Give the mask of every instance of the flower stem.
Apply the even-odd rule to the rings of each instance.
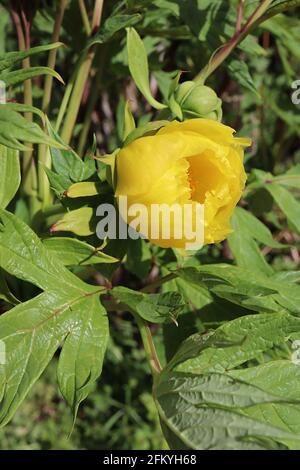
[[[78,0],[79,6],[80,11],[83,23],[87,36],[90,36],[91,32],[91,28],[87,12],[84,0]]]
[[[127,305],[121,302],[117,302],[112,299],[102,299],[102,302],[105,307],[107,311],[128,311],[132,314],[136,321],[142,340],[145,351],[146,356],[150,366],[151,372],[154,379],[157,375],[162,371],[162,368],[157,354],[152,335],[151,331],[146,321],[145,321],[137,314],[133,310],[129,309]]]
[[[146,322],[139,317],[138,315],[134,315],[142,340],[145,351],[151,370],[154,379],[160,372],[161,374],[162,369],[156,350],[153,340],[152,334],[150,329]]]
[[[48,147],[44,144],[40,144],[38,150],[38,190],[39,198],[42,203],[43,207],[47,206],[51,201],[50,185],[46,174],[44,170],[44,166],[49,167],[51,166],[51,160]],[[52,37],[52,42],[56,42],[59,40],[61,27],[67,2],[67,0],[60,0],[58,4]],[[45,80],[43,100],[42,103],[42,109],[44,113],[48,114],[51,99],[53,79],[52,75],[47,75]],[[48,68],[54,69],[56,61],[57,49],[54,49],[49,52],[48,63]]]
[[[81,102],[85,87],[90,71],[96,50],[92,47],[91,49],[87,50],[83,53],[83,57],[80,63],[76,78],[75,77],[74,86],[72,90],[67,113],[62,130],[61,137],[69,145],[77,118]],[[100,25],[103,6],[103,0],[96,0],[94,10],[91,31],[92,32]]]
[[[243,17],[244,13],[245,0],[240,0],[239,3],[238,7],[238,11],[236,25],[236,33],[237,33],[241,30],[242,26]]]
[[[22,167],[23,172],[22,183],[22,189],[25,195],[32,196],[33,190],[33,182],[35,178],[35,171],[36,173],[35,165],[32,164],[32,144],[26,143],[27,150],[23,152]],[[29,29],[24,34],[24,30],[22,25],[21,14],[16,5],[12,2],[10,11],[12,19],[16,29],[18,41],[18,46],[20,51],[24,51],[30,47],[30,42]],[[27,105],[32,106],[32,84],[30,79],[24,81],[24,103]],[[22,62],[23,69],[30,68],[30,58],[25,58]],[[32,120],[32,112],[28,112],[23,114],[27,120],[31,122]],[[24,28],[26,28],[25,24]]]
[[[256,22],[265,12],[268,8],[272,1],[273,0],[262,0],[259,6],[255,10],[249,18],[246,23],[242,28],[238,29],[232,38],[214,54],[210,61],[201,71],[194,80],[199,82],[204,83],[209,76],[223,63],[234,49],[247,35],[253,26]]]
[[[98,66],[97,72],[93,80],[92,86],[84,118],[82,129],[80,135],[78,147],[78,155],[83,156],[91,123],[92,114],[99,96],[100,88],[99,84],[101,80],[103,69],[104,54],[102,53],[100,58],[100,62]]]
[[[174,279],[177,278],[177,274],[175,273],[170,273],[165,276],[157,280],[141,289],[141,292],[146,293],[150,293],[157,288],[166,283],[169,282]]]

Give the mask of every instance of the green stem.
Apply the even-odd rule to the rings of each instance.
[[[22,188],[25,195],[32,196],[33,190],[32,186],[35,175],[32,174],[35,172],[35,166],[32,165],[32,152],[33,148],[32,144],[28,143],[25,145],[29,149],[23,153],[22,166],[23,173],[22,176]],[[11,16],[15,26],[17,34],[18,42],[18,46],[20,51],[24,51],[29,47],[29,44],[26,44],[26,40],[22,25],[21,19],[18,10],[17,12],[12,5],[11,10]],[[32,106],[32,84],[30,79],[24,81],[24,103],[27,105]],[[31,67],[30,66],[30,58],[26,58],[22,61],[22,65],[24,69]],[[31,122],[32,120],[32,112],[28,112],[23,114],[27,120]]]
[[[83,23],[87,36],[90,36],[91,32],[91,28],[87,12],[84,0],[78,0],[79,6],[80,11]]]
[[[46,174],[44,170],[44,166],[50,168],[51,164],[51,159],[48,148],[45,144],[40,144],[38,150],[38,194],[43,207],[47,206],[51,201],[51,196],[50,185]],[[52,37],[52,41],[53,43],[58,41],[60,36],[61,27],[67,2],[67,0],[60,0],[58,4]],[[45,114],[48,113],[50,104],[52,91],[53,77],[47,74],[45,81],[42,105],[42,109]],[[56,61],[57,49],[54,49],[50,51],[47,64],[49,68],[54,69]]]
[[[67,113],[64,123],[61,135],[62,139],[69,145],[77,118],[83,94],[95,54],[95,50],[93,46],[92,49],[88,50],[83,53],[83,58],[80,63],[80,64],[71,95]],[[103,5],[103,0],[96,0],[95,4],[91,31],[93,32],[100,24]]]
[[[141,292],[145,293],[154,292],[152,291],[164,284],[171,281],[172,280],[177,278],[178,277],[176,273],[169,273],[169,274],[157,280],[141,289]]]
[[[242,27],[243,16],[244,12],[245,0],[241,0],[239,1],[237,17],[236,28],[236,33],[240,31]]]
[[[85,115],[83,125],[80,136],[78,147],[78,154],[83,155],[85,148],[91,121],[91,117],[97,101],[99,94],[99,90],[100,86],[99,86],[102,74],[103,54],[102,54],[100,59],[102,63],[99,63],[98,69],[93,81],[89,98],[88,104]]]
[[[89,51],[84,57],[78,72],[72,92],[69,104],[67,113],[61,133],[61,137],[65,143],[69,144],[70,142],[77,118],[81,102],[82,97],[90,70],[94,56],[94,51]]]
[[[233,37],[223,46],[217,51],[210,61],[201,71],[196,77],[195,80],[204,83],[209,76],[223,63],[234,49],[249,33],[251,29],[267,10],[272,1],[273,0],[262,0],[261,4],[255,10],[245,24],[241,29],[237,30]]]
[[[91,123],[91,116],[98,98],[98,94],[99,90],[94,79],[94,84],[93,84],[88,104],[85,115],[78,146],[78,155],[83,156],[86,144],[89,131]]]
[[[134,311],[130,310],[136,321],[142,340],[145,351],[151,370],[154,379],[162,370],[162,369],[156,350],[153,340],[152,334],[150,329],[147,323],[140,317]],[[128,306],[112,299],[108,300],[104,298],[102,301],[107,311],[128,311]]]
[[[58,133],[64,116],[68,105],[69,101],[73,88],[77,73],[79,67],[81,62],[81,59],[72,73],[69,82],[65,88],[65,90],[63,98],[61,103],[56,121],[55,130]]]
[[[139,317],[138,315],[134,315],[138,327],[140,332],[147,359],[149,363],[153,377],[154,378],[161,373],[162,369],[156,350],[153,340],[152,334],[150,329],[146,322]]]
[[[61,27],[67,3],[68,0],[60,0],[57,6],[56,16],[51,40],[52,43],[58,42],[60,37]],[[53,78],[51,75],[47,75],[45,79],[44,92],[42,104],[42,109],[45,114],[49,113],[48,112],[51,99]],[[47,66],[52,69],[54,69],[56,61],[57,53],[58,49],[52,49],[49,53]]]

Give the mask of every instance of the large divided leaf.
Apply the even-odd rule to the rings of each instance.
[[[204,265],[197,268],[188,267],[177,270],[178,275],[187,281],[197,286],[204,286],[217,296],[248,309],[258,311],[279,311],[285,308],[291,312],[298,315],[300,314],[300,286],[286,281],[277,280],[274,276],[266,276],[259,272],[224,264],[219,264],[215,265]]]
[[[162,429],[172,449],[276,449],[285,447],[296,449],[300,447],[299,410],[299,379],[298,366],[288,361],[278,361],[247,368],[265,353],[267,358],[272,349],[286,343],[290,338],[300,338],[300,320],[285,313],[275,313],[244,316],[226,323],[215,330],[204,334],[194,334],[185,341],[154,383],[154,395],[162,423]],[[228,381],[228,375],[235,380]]]
[[[33,283],[45,291],[42,294],[12,309],[0,317],[0,340],[4,341],[6,348],[5,381],[2,400],[0,404],[0,424],[3,425],[9,421],[33,384],[41,374],[64,339],[67,338],[62,350],[59,372],[59,382],[62,393],[72,407],[75,415],[79,404],[87,395],[92,384],[100,374],[108,335],[108,324],[104,309],[98,299],[101,289],[87,285],[66,269],[57,257],[52,255],[28,226],[12,214],[2,210],[0,214],[0,266],[10,274]],[[63,351],[66,346],[67,352]]]
[[[230,370],[251,360],[256,358],[262,353],[271,349],[276,345],[284,343],[291,334],[300,334],[300,319],[293,317],[286,313],[263,314],[244,316],[231,321],[224,324],[208,335],[196,334],[187,339],[181,346],[169,364],[167,369],[174,368],[179,371],[199,374],[210,372]]]
[[[75,417],[80,402],[86,398],[90,391],[94,383],[101,373],[107,341],[107,327],[104,307],[99,302],[98,297],[93,295],[78,302],[75,311],[73,305],[72,307],[74,318],[74,322],[68,333],[60,356],[58,368],[58,380],[61,392],[70,405]]]
[[[253,385],[257,386],[266,391],[273,393],[282,398],[288,400],[298,400],[300,384],[299,365],[288,360],[276,360],[258,366],[245,369],[231,371],[230,375]],[[247,416],[262,419],[267,423],[280,427],[286,431],[300,434],[300,406],[292,403],[283,405],[282,403],[268,403],[255,406],[243,411]],[[300,442],[286,442],[293,449],[300,449]]]
[[[172,448],[183,448],[204,450],[221,449],[252,449],[273,448],[275,443],[279,444],[285,439],[294,439],[300,441],[300,437],[291,432],[285,431],[277,427],[262,422],[258,419],[243,416],[243,410],[253,406],[267,403],[285,401],[252,385],[229,379],[226,375],[218,374],[191,376],[187,374],[163,373],[155,387],[154,392],[158,408],[163,425],[169,430],[167,437]]]

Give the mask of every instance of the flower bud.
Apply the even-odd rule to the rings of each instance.
[[[186,119],[198,117],[220,121],[222,117],[222,101],[216,94],[214,90],[204,85],[197,84],[196,82],[190,81],[186,81],[178,86],[174,95],[176,102],[180,105],[184,119]]]

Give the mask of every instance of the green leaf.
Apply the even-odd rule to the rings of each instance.
[[[87,197],[93,196],[97,195],[101,193],[101,185],[100,183],[90,182],[78,182],[80,183],[75,183],[70,186],[65,193],[66,196],[70,198]]]
[[[62,148],[64,147],[46,134],[42,130],[36,123],[30,122],[16,112],[7,104],[1,104],[0,109],[0,144],[19,150],[25,150],[28,148],[20,142],[41,143],[57,148]]]
[[[300,233],[300,204],[288,190],[278,184],[276,184],[272,183],[265,185],[266,188],[273,197],[275,201],[286,216],[288,220],[298,233]]]
[[[248,309],[258,311],[274,312],[282,310],[282,306],[298,316],[300,313],[300,286],[287,282],[278,281],[274,278],[265,276],[257,271],[251,271],[247,269],[223,264],[215,265],[204,265],[197,268],[183,268],[177,271],[178,275],[187,281],[197,286],[204,286],[211,292],[217,296]]]
[[[95,364],[97,361],[99,375],[100,374],[103,355],[106,348],[108,330],[106,318],[98,301],[97,311],[94,312],[95,304],[91,305],[91,300],[85,294],[81,295],[68,292],[64,293],[52,291],[46,292],[27,302],[18,306],[1,316],[0,321],[1,332],[0,340],[4,341],[6,348],[6,363],[5,367],[6,377],[5,389],[0,412],[0,424],[4,425],[10,420],[17,408],[23,400],[34,383],[39,377],[51,359],[61,343],[67,335],[71,336],[86,328],[86,322],[91,321],[92,316],[98,313],[103,335],[99,338],[99,331],[91,333],[86,346],[88,348],[91,343],[101,340],[99,347],[102,351],[101,355],[93,359]],[[93,372],[93,377],[89,376],[90,368],[88,363],[84,362],[80,365],[82,378],[83,370],[86,374],[86,391],[91,380],[94,381],[96,371]],[[77,389],[75,398],[82,400],[86,394],[80,391],[80,380],[73,386]],[[68,391],[62,385],[62,393],[69,399]],[[84,314],[85,322],[79,323]],[[74,402],[73,412],[77,408]],[[66,373],[71,373],[67,368]]]
[[[46,174],[50,184],[50,186],[59,198],[61,198],[64,196],[65,192],[70,186],[72,184],[71,180],[67,177],[63,175],[58,174],[47,167],[43,165],[43,168]]]
[[[162,109],[166,108],[166,105],[160,103],[154,99],[151,93],[149,81],[149,71],[147,55],[145,47],[143,42],[137,32],[134,28],[127,28],[127,45],[128,61],[130,72],[135,82],[137,87],[147,100],[151,106],[157,109]]]
[[[0,55],[0,73],[4,70],[12,67],[15,63],[19,62],[28,57],[30,57],[41,52],[49,51],[61,47],[64,43],[58,42],[52,44],[35,47],[29,49],[24,51],[14,52],[10,52]]]
[[[231,220],[231,224],[233,231],[228,238],[229,245],[238,266],[253,270],[254,271],[259,271],[267,275],[272,274],[273,271],[271,267],[267,262],[261,252],[258,245],[255,241],[252,234],[248,229],[241,217],[237,207]],[[255,220],[259,220],[253,216],[252,216]]]
[[[20,169],[19,154],[17,150],[14,150],[1,145],[0,146],[0,207],[5,208],[14,197],[19,187],[21,179]]]
[[[161,121],[154,121],[150,122],[143,126],[137,128],[130,133],[126,139],[124,143],[124,147],[125,146],[129,144],[135,140],[146,135],[152,135],[156,133],[159,129],[163,127],[169,123],[169,121],[163,120]]]
[[[300,372],[299,365],[288,360],[274,360],[257,366],[241,369],[233,370],[229,372],[230,376],[234,377],[245,382],[252,384],[269,393],[274,393],[277,397],[281,397],[291,401],[299,399],[300,377]],[[300,422],[298,422],[298,428],[300,433]]]
[[[76,338],[79,338],[77,345],[76,360],[72,354],[65,354],[63,345],[59,375],[62,393],[71,404],[75,415],[79,403],[86,395],[91,384],[100,375],[108,334],[108,322],[103,308],[98,299],[102,288],[87,285],[67,270],[59,260],[51,254],[28,226],[12,214],[1,210],[0,247],[0,266],[12,275],[33,283],[45,291],[42,294],[12,309],[0,317],[0,340],[4,342],[6,348],[5,381],[4,388],[0,392],[3,396],[0,409],[0,424],[4,425],[9,421],[31,387],[41,374],[64,339],[67,338],[66,348],[68,353],[71,343],[75,346]],[[86,362],[88,357],[94,356],[96,342],[98,355]],[[62,378],[63,366],[66,366],[66,376]],[[91,325],[95,325],[95,329],[90,329]],[[85,376],[85,384],[81,383]]]
[[[289,360],[276,360],[254,367],[230,371],[229,374],[233,377],[258,387],[263,390],[275,394],[285,400],[298,400],[299,396],[300,380],[299,365],[293,363]],[[243,411],[247,416],[260,419],[267,423],[295,433],[300,434],[300,409],[299,405],[288,403],[290,404],[275,403],[269,404],[265,403],[252,407]],[[300,442],[291,441],[286,441],[286,444],[293,450],[300,448]]]
[[[144,240],[140,238],[136,240],[128,239],[127,254],[126,259],[125,266],[128,271],[136,276],[142,280],[146,279],[149,274],[151,268],[152,260],[152,256],[149,243]]]
[[[0,268],[0,299],[4,301],[9,304],[14,305],[16,305],[20,302],[16,298],[11,292],[7,284],[3,271]]]
[[[267,275],[271,275],[273,271],[270,265],[266,261],[254,239],[255,239],[264,244],[273,248],[283,248],[287,246],[280,243],[274,240],[270,231],[263,223],[248,211],[239,207],[237,207],[231,219],[231,224],[233,229],[233,233],[228,238],[229,245],[238,265],[247,269],[255,271],[259,271]]]
[[[130,107],[130,103],[131,102],[127,101],[124,108],[124,122],[123,137],[123,141],[125,141],[129,134],[134,131],[136,127],[134,118],[131,112]]]
[[[286,11],[290,9],[293,9],[300,6],[300,0],[274,0],[269,8],[265,14],[265,16],[272,16],[279,13]]]
[[[94,211],[92,207],[80,207],[79,209],[71,210],[68,212],[66,212],[62,219],[61,219],[51,226],[50,230],[52,234],[53,233],[62,231],[66,231],[71,232],[79,236],[87,236],[92,235],[95,231],[95,225],[93,217],[94,215]]]
[[[176,292],[170,292],[162,294],[146,294],[128,289],[128,288],[119,286],[121,287],[116,287],[111,291],[111,295],[118,301],[125,305],[132,311],[136,313],[147,321],[154,323],[163,323],[172,321],[176,323],[176,320],[178,316],[182,311],[185,305],[182,296]]]
[[[54,70],[48,67],[32,67],[28,68],[4,73],[0,73],[0,80],[4,81],[6,86],[17,85],[15,84],[21,83],[28,79],[43,75],[49,75],[55,78],[60,82],[64,84],[62,77]]]
[[[259,97],[260,96],[257,90],[252,77],[249,70],[247,63],[242,61],[238,58],[239,59],[231,59],[227,65],[229,73],[233,79],[237,81],[241,86],[249,90]]]
[[[76,322],[66,337],[59,361],[57,374],[60,390],[70,406],[74,417],[76,417],[79,405],[88,395],[96,380],[101,374],[107,340],[107,326],[106,313],[104,308],[100,303],[96,296],[84,300],[77,304],[76,308],[73,312]]]
[[[244,316],[226,323],[222,325],[209,335],[203,335],[197,334],[189,338],[183,343],[174,357],[168,366],[168,369],[173,368],[180,372],[185,372],[197,374],[201,374],[211,372],[223,372],[231,370],[255,358],[260,354],[271,349],[276,345],[284,343],[292,333],[300,333],[300,320],[286,313],[269,313]]]
[[[116,183],[115,179],[116,175],[115,169],[116,165],[116,157],[120,149],[118,147],[113,153],[104,155],[103,157],[97,157],[97,161],[99,165],[104,165],[105,171],[105,178],[111,187],[115,188],[115,183]],[[102,178],[100,178],[101,180],[102,182]]]
[[[186,448],[202,450],[241,449],[245,450],[250,448],[254,449],[269,448],[268,440],[272,440],[276,443],[280,443],[286,438],[300,439],[295,434],[242,415],[242,411],[248,407],[263,403],[280,401],[280,399],[248,384],[235,380],[231,381],[225,376],[221,374],[214,374],[203,376],[192,376],[184,374],[163,374],[153,390],[161,420],[170,432],[167,437],[172,448],[178,448],[178,442]],[[175,446],[173,446],[173,439],[171,435],[175,436]]]
[[[52,148],[50,149],[53,167],[56,173],[59,175],[69,179],[74,182],[81,181],[87,179],[91,176],[91,172],[87,170],[85,163],[69,146],[68,149],[66,145],[63,141],[53,129],[48,120],[47,125],[49,134],[52,138],[58,144],[59,148]]]
[[[4,210],[0,210],[0,266],[11,274],[25,281],[30,282],[44,290],[56,290],[58,282],[65,289],[74,289],[77,283],[77,290],[82,288],[82,282],[71,273],[55,258],[50,256],[47,250],[34,232],[23,222],[12,214]]]
[[[114,263],[119,261],[119,260],[96,249],[92,246],[75,238],[59,237],[51,237],[53,238],[44,239],[43,243],[46,247],[48,251],[58,258],[60,262],[67,266],[78,265],[90,265],[106,263]]]
[[[268,227],[264,224],[250,212],[240,207],[237,207],[234,214],[238,219],[241,223],[244,229],[250,233],[252,237],[263,244],[272,248],[279,249],[286,247],[287,246],[274,240],[271,232]]]
[[[21,103],[7,102],[9,103],[5,103],[5,106],[7,110],[9,110],[16,111],[21,113],[26,112],[24,113],[29,112],[35,114],[40,117],[41,120],[44,125],[45,118],[45,114],[39,109],[33,106],[28,105]]]
[[[294,165],[285,173],[283,175],[275,176],[272,179],[273,182],[278,183],[283,186],[299,189],[300,189],[300,164],[295,164],[297,165]]]
[[[232,408],[249,407],[257,404],[283,401],[283,399],[273,394],[272,391],[266,392],[255,386],[249,385],[239,379],[236,381],[229,376],[225,374],[214,373],[195,376],[191,374],[173,373],[163,374],[160,380],[157,392],[160,397],[164,396],[165,401],[175,393],[180,393],[183,398],[192,404],[214,404],[219,406]],[[298,400],[295,397],[294,401]],[[233,371],[233,378],[235,376]]]
[[[108,18],[105,22],[103,26],[99,31],[88,43],[88,48],[95,44],[102,44],[106,42],[111,39],[113,35],[124,28],[132,26],[141,20],[141,14],[134,14],[132,15],[116,15]]]
[[[180,15],[182,19],[189,27],[192,32],[201,42],[205,42],[210,51],[217,50],[234,36],[235,32],[236,16],[236,5],[232,2],[226,2],[222,0],[185,0],[183,4],[180,0],[176,0],[180,7]],[[263,48],[258,45],[255,37],[249,35],[237,46],[248,54],[261,55],[265,54]],[[249,14],[244,16],[249,17],[255,6],[255,2],[245,2],[245,10],[249,5]]]

